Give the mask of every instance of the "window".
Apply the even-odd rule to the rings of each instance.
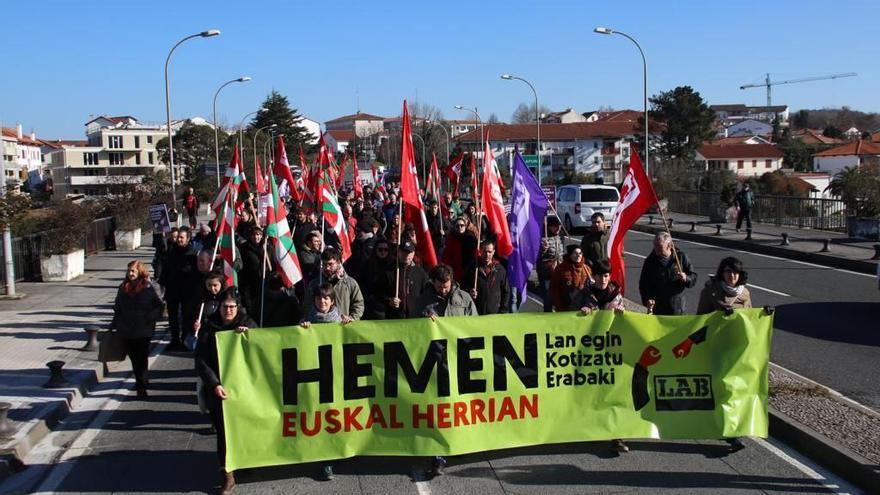
[[[154,165],[154,156],[153,152],[148,152],[148,163],[152,165],[153,163]]]
[[[757,160],[752,160],[752,168],[757,168]]]
[[[140,165],[141,163],[141,155],[139,152],[135,154],[135,164]]]
[[[596,188],[589,189],[581,189],[581,202],[617,202],[619,199],[619,194],[616,189]]]
[[[94,152],[83,152],[83,163],[86,165],[98,165],[98,153]]]
[[[109,152],[108,155],[110,165],[123,165],[124,163],[123,154],[119,152]]]
[[[121,149],[123,146],[123,140],[122,136],[117,135],[108,136],[108,148],[115,149]]]
[[[765,168],[772,168],[772,160],[770,159],[766,159],[765,162]]]
[[[744,160],[738,160],[737,163],[737,168],[739,169],[743,169],[744,167]]]
[[[140,148],[140,136],[134,136],[134,147],[136,148]]]
[[[153,142],[153,137],[152,135],[148,135],[147,138],[147,142],[148,144],[152,144]]]

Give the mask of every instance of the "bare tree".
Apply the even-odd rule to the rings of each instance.
[[[487,120],[487,123],[491,124],[495,124],[500,123],[500,121],[496,113],[492,112],[489,116]]]
[[[528,104],[524,103],[519,103],[511,118],[511,123],[515,124],[519,124],[535,122],[536,111],[535,110],[535,103]],[[549,108],[543,105],[540,105],[539,109],[541,116],[552,112]]]

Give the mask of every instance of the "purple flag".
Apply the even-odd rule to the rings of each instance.
[[[509,216],[510,232],[512,237],[513,251],[508,260],[508,277],[511,288],[517,291],[520,307],[525,300],[527,281],[535,265],[540,252],[542,224],[549,206],[549,202],[535,178],[524,162],[520,154],[515,152],[512,174],[511,212]]]

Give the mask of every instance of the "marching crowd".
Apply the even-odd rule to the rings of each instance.
[[[194,349],[196,371],[200,379],[200,403],[210,415],[217,437],[221,467],[225,458],[222,405],[227,396],[220,378],[214,337],[219,330],[244,332],[253,327],[304,326],[318,323],[427,317],[488,315],[516,311],[519,305],[509,283],[504,259],[496,257],[496,240],[474,203],[465,203],[448,193],[440,198],[427,200],[427,224],[440,263],[426,270],[419,259],[414,225],[401,221],[397,184],[389,183],[385,193],[365,184],[361,197],[342,190],[338,199],[348,230],[351,254],[345,260],[337,233],[323,226],[312,210],[290,203],[288,221],[304,280],[287,288],[266,253],[264,232],[251,210],[239,210],[235,236],[237,287],[227,287],[226,277],[215,262],[213,249],[218,239],[206,223],[196,228],[198,202],[189,190],[182,201],[188,225],[154,234],[153,285],[147,266],[137,261],[131,262],[117,295],[112,327],[124,338],[135,374],[138,397],[148,397],[147,354],[156,323],[166,307],[171,338],[167,351],[186,352]],[[543,300],[543,311],[581,311],[584,315],[598,309],[625,311],[620,287],[612,280],[607,251],[607,226],[603,214],[595,213],[581,243],[566,243],[557,216],[548,216],[536,265],[538,294]],[[697,284],[697,276],[684,252],[676,248],[667,232],[656,235],[651,253],[645,258],[638,286],[642,302],[654,315],[682,315],[686,311],[683,293]],[[725,258],[700,293],[697,313],[751,306],[746,272],[737,258]],[[223,471],[223,493],[231,493],[235,484],[233,473]],[[434,457],[430,471],[440,475],[446,460]],[[333,479],[332,465],[323,465],[321,479]],[[626,443],[617,439],[613,448],[626,453]]]

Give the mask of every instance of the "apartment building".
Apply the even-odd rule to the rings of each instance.
[[[40,144],[33,133],[28,136],[23,133],[22,127],[19,123],[16,128],[2,128],[2,157],[7,183],[11,185],[24,185],[28,182],[30,186],[35,186],[42,182],[43,167]]]

